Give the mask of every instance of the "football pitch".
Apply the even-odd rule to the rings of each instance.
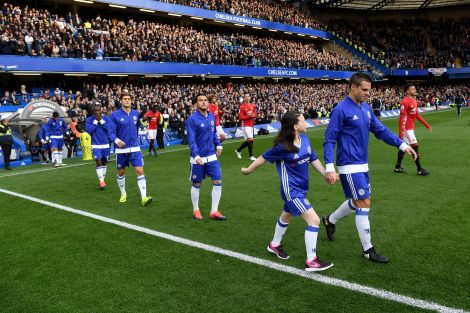
[[[470,204],[469,166],[470,110],[465,110],[461,119],[452,111],[422,114],[434,129],[430,134],[418,121],[416,130],[423,166],[432,173],[426,177],[417,176],[415,166],[408,155],[403,162],[406,174],[393,173],[397,150],[370,136],[369,160],[373,205],[370,213],[372,241],[379,251],[390,258],[390,264],[375,264],[363,258],[353,216],[339,221],[333,243],[327,240],[324,228],[320,228],[317,247],[319,258],[334,262],[334,267],[322,273],[305,273],[304,221],[298,217],[291,222],[282,244],[291,258],[281,261],[265,251],[282,208],[279,192],[279,179],[274,165],[268,164],[246,178],[239,169],[250,164],[245,150],[241,161],[233,153],[241,141],[226,141],[221,159],[223,187],[220,211],[229,218],[226,222],[209,221],[211,182],[206,179],[201,188],[200,205],[204,221],[192,220],[189,174],[189,151],[187,146],[169,147],[158,158],[145,156],[145,172],[149,194],[155,198],[149,207],[141,207],[135,174],[129,169],[126,176],[127,202],[120,205],[114,160],[108,165],[107,190],[99,190],[93,161],[66,161],[67,166],[59,169],[37,165],[0,173],[0,312],[345,312],[470,312],[470,215],[467,211]],[[308,198],[320,216],[335,210],[344,199],[340,183],[330,187],[312,168]],[[323,162],[323,127],[308,130],[312,146]],[[257,136],[254,149],[257,156],[271,147],[273,136]],[[393,131],[397,132],[397,118],[384,121]]]

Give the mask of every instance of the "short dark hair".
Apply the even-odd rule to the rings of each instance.
[[[411,83],[407,83],[404,88],[404,91],[407,92],[410,87],[414,86],[415,85]]]
[[[124,91],[120,94],[120,98],[119,98],[122,102],[122,98],[125,96],[127,96],[131,97],[132,100],[132,97],[130,93],[126,91]]]
[[[348,86],[350,89],[352,85],[355,85],[356,87],[361,85],[363,81],[368,81],[366,82],[372,83],[372,79],[368,74],[364,73],[355,73],[350,77]]]
[[[54,111],[52,115],[54,117],[59,117],[59,112],[55,111]]]
[[[196,104],[197,102],[197,98],[201,96],[203,96],[207,98],[206,94],[202,93],[198,93],[195,97],[194,95],[193,102],[193,104]]]

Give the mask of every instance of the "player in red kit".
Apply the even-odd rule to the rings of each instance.
[[[402,139],[415,150],[418,156],[415,161],[417,169],[418,175],[424,176],[430,174],[427,170],[421,167],[419,151],[419,145],[414,133],[414,123],[416,118],[419,121],[431,132],[432,128],[428,122],[419,114],[418,105],[416,98],[416,89],[414,85],[409,84],[405,86],[406,97],[402,100],[400,108],[399,131],[399,137]],[[405,173],[405,170],[400,166],[404,156],[404,152],[400,151],[398,153],[397,161],[394,172],[399,173]]]
[[[217,136],[218,134],[221,144],[226,138],[223,128],[220,124],[220,117],[224,114],[223,110],[220,109],[218,104],[216,95],[210,95],[208,98],[209,102],[208,111],[214,114],[215,118],[216,128]]]
[[[250,103],[251,99],[251,95],[245,95],[239,109],[239,118],[243,132],[245,140],[238,149],[235,150],[237,157],[241,159],[241,151],[246,147],[248,147],[249,155],[249,159],[254,161],[257,159],[253,154],[254,132],[254,122],[257,115],[256,108],[254,104]]]
[[[160,122],[161,113],[157,110],[157,105],[152,105],[151,110],[147,112],[144,116],[144,120],[148,122],[147,130],[147,134],[150,144],[149,151],[149,155],[152,155],[152,150],[154,154],[156,157],[158,154],[157,150],[155,147],[155,140],[156,138],[158,125]]]

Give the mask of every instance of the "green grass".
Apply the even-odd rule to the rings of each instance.
[[[0,193],[0,238],[2,255],[0,261],[0,312],[313,312],[395,312],[421,311],[414,308],[301,278],[107,224]],[[373,201],[370,217],[373,243],[392,260],[388,265],[373,264],[361,257],[361,247],[352,216],[338,223],[335,242],[329,242],[321,228],[317,249],[320,257],[334,262],[335,266],[324,275],[383,289],[448,306],[470,310],[468,291],[470,287],[469,256],[470,219],[466,211],[470,202],[468,190],[468,142],[470,127],[466,119],[456,119],[454,111],[424,115],[434,128],[430,134],[420,124],[416,132],[421,145],[422,163],[432,174],[426,177],[417,176],[411,158],[405,159],[404,166],[409,172],[404,175],[392,173],[397,150],[373,138],[370,142],[370,161]],[[224,184],[220,209],[230,220],[221,223],[208,220],[211,186],[208,180],[202,185],[200,204],[205,221],[199,223],[191,219],[189,171],[189,154],[188,150],[162,154],[157,158],[144,158],[148,189],[155,202],[145,209],[139,206],[139,195],[134,173],[129,171],[126,179],[128,202],[120,205],[113,162],[108,169],[108,190],[99,191],[93,164],[0,178],[0,187],[46,200],[223,248],[301,268],[305,259],[304,222],[299,218],[292,222],[283,242],[291,257],[288,261],[277,261],[265,251],[282,207],[279,191],[279,181],[274,165],[267,165],[248,177],[241,175],[240,168],[249,164],[247,159],[237,160],[233,152],[239,143],[227,142],[221,160]],[[312,171],[309,198],[320,216],[335,209],[344,199],[340,184],[328,186],[320,176]],[[307,132],[314,148],[322,158],[323,128]],[[259,137],[254,146],[257,155],[271,147],[272,138]],[[397,123],[395,119],[384,122],[395,131]],[[35,167],[13,171],[31,170]],[[83,163],[78,160],[67,163]]]

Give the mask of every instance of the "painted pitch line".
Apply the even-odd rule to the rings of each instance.
[[[432,302],[414,298],[385,290],[362,285],[344,280],[329,277],[314,273],[308,273],[303,270],[274,262],[206,244],[180,237],[132,224],[84,211],[76,209],[55,203],[0,188],[0,192],[12,196],[20,198],[65,211],[125,228],[188,246],[229,257],[278,271],[291,274],[325,284],[357,292],[390,301],[396,302],[417,308],[445,313],[470,313],[462,309],[449,307]]]

